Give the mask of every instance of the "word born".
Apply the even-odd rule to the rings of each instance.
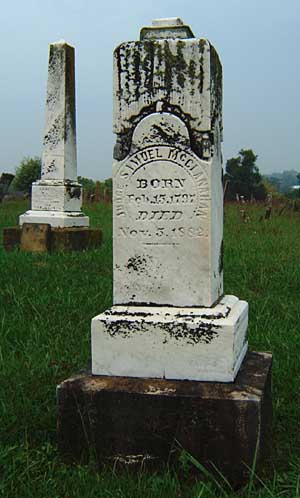
[[[182,188],[184,187],[184,183],[186,180],[186,178],[180,178],[170,179],[172,178],[162,179],[154,178],[150,180],[148,179],[137,179],[137,189],[144,189],[150,187],[155,188],[153,189],[160,188],[164,188],[162,189],[171,188]]]

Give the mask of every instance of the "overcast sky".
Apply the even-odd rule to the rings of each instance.
[[[150,24],[153,18],[178,16],[191,26],[196,37],[208,38],[218,51],[223,67],[224,81],[224,138],[223,151],[225,160],[237,154],[241,148],[252,148],[259,157],[258,164],[262,173],[292,169],[300,170],[300,108],[299,104],[300,80],[300,0],[130,0],[5,0],[1,3],[0,56],[1,71],[0,112],[0,171],[13,171],[24,156],[41,155],[44,120],[44,107],[47,77],[48,44],[63,39],[76,47],[78,174],[101,180],[111,176],[112,151],[114,140],[112,129],[112,51],[122,41],[139,39],[139,28]]]

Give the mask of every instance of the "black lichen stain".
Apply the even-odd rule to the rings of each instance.
[[[68,115],[68,120],[67,118],[66,123],[64,135],[65,141],[67,141],[69,136],[72,137],[76,137],[76,122],[75,99],[75,53],[73,47],[68,46],[66,49],[66,65],[65,69],[66,97],[66,115]]]
[[[134,73],[135,93],[137,101],[139,97],[139,90],[141,83],[141,77],[140,66],[141,60],[140,55],[140,51],[136,50],[133,55]]]
[[[160,329],[161,328],[166,332],[167,332],[170,338],[186,342],[186,344],[190,344],[194,345],[200,343],[209,344],[213,339],[219,335],[218,329],[220,326],[210,323],[193,324],[184,323],[176,324],[172,322],[168,323],[159,324]],[[168,342],[167,335],[164,340],[164,344]]]
[[[119,161],[123,160],[129,154],[131,146],[132,140],[133,128],[130,128],[132,129],[126,131],[126,132],[118,134],[117,137],[116,143],[114,147],[113,155],[114,159],[115,159]]]
[[[195,317],[189,314],[185,315],[179,314],[173,316],[176,321],[172,320],[165,322],[160,321],[159,323],[153,321],[151,313],[137,310],[133,313],[123,309],[122,310],[114,309],[108,310],[104,313],[107,318],[106,323],[106,330],[111,337],[117,336],[127,338],[136,333],[142,333],[150,331],[148,327],[160,329],[165,332],[164,344],[168,343],[169,339],[173,339],[193,345],[201,343],[208,344],[212,342],[219,334],[220,325],[211,322],[214,320],[228,316],[231,307],[227,307],[226,312],[206,316],[201,314],[201,318],[211,320],[207,323],[199,322],[195,324]],[[164,313],[165,317],[171,317],[170,313]],[[179,318],[184,319],[181,323],[177,323]],[[114,316],[117,320],[111,320]]]
[[[46,169],[46,174],[48,174],[53,173],[56,169],[55,159],[53,159],[48,165]]]
[[[45,135],[43,144],[49,148],[51,149],[56,147],[64,138],[64,115],[60,115],[55,118],[50,127],[48,131]]]
[[[198,42],[198,57],[191,60],[185,56],[185,48],[186,42],[182,40],[155,40],[147,40],[140,42],[128,42],[121,45],[115,50],[115,57],[117,69],[117,77],[116,100],[119,110],[122,116],[123,106],[131,108],[130,114],[134,109],[133,103],[138,103],[136,114],[126,118],[122,132],[118,136],[114,152],[114,158],[120,161],[126,157],[130,151],[133,130],[141,119],[156,111],[156,102],[160,101],[163,107],[161,112],[170,112],[181,118],[188,128],[191,141],[191,147],[198,157],[204,159],[201,133],[195,129],[194,123],[196,116],[183,111],[182,106],[187,97],[186,92],[189,88],[190,98],[195,98],[196,92],[204,93],[206,85],[210,85],[211,99],[211,130],[207,130],[212,145],[214,145],[214,123],[218,120],[222,129],[222,69],[216,50],[201,38]],[[209,52],[211,75],[210,82],[205,80],[204,64],[206,51]],[[140,108],[143,102],[144,108]]]
[[[219,273],[221,274],[223,270],[223,260],[224,248],[223,239],[220,246],[219,261]]]
[[[116,336],[124,338],[130,337],[134,332],[140,332],[144,331],[144,327],[142,322],[123,320],[120,319],[116,321],[107,321],[105,329],[111,337],[116,337]]]
[[[219,57],[214,47],[210,45],[210,63],[211,85],[211,92],[212,96],[211,101],[211,106],[212,126],[214,126],[215,121],[219,121],[221,130],[222,133],[222,66],[220,62]]]
[[[154,44],[151,42],[146,42],[148,41],[144,42],[144,49],[146,54],[143,60],[142,65],[145,75],[145,82],[144,84],[148,91],[150,95],[152,95],[154,91],[153,85],[154,75],[154,54],[155,56],[154,48]],[[138,69],[139,73],[141,71],[140,66]]]
[[[149,134],[149,139],[155,141],[160,140],[160,144],[175,145],[179,144],[189,146],[189,140],[182,136],[182,134],[174,131],[174,128],[163,123],[160,125],[153,125]]]
[[[129,258],[129,259],[126,266],[128,269],[129,270],[135,271],[141,273],[145,272],[147,268],[147,260],[139,255],[135,255],[135,256]]]
[[[140,333],[149,332],[148,327],[155,328],[162,330],[166,333],[162,344],[167,344],[169,339],[173,339],[184,342],[187,344],[195,345],[200,343],[209,344],[219,335],[218,329],[220,326],[210,323],[193,324],[183,323],[179,324],[174,322],[156,323],[152,321],[145,320],[148,314],[138,313],[131,316],[132,320],[124,319],[118,319],[114,321],[107,320],[105,329],[111,337],[117,337],[128,338],[136,333]],[[134,317],[139,317],[141,320],[135,320]],[[124,312],[121,315],[126,316]],[[116,314],[113,312],[112,316]]]
[[[80,199],[81,193],[81,188],[79,187],[72,187],[68,185],[66,188],[66,191],[70,198],[71,199]]]

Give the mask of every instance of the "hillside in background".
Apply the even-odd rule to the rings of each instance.
[[[264,175],[267,180],[275,187],[277,191],[286,195],[287,194],[291,193],[292,187],[299,184],[299,179],[298,181],[297,175],[299,175],[299,171],[293,170],[287,170],[280,173],[273,173],[269,175]]]

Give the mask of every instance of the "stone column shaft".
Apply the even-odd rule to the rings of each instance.
[[[82,198],[82,187],[77,181],[76,129],[75,92],[75,49],[63,41],[50,44],[49,53],[48,80],[47,89],[45,127],[43,146],[41,179],[32,184],[32,195],[31,210],[20,216],[20,226],[24,223],[48,223],[54,227],[84,227],[89,226],[89,218],[81,212]]]

